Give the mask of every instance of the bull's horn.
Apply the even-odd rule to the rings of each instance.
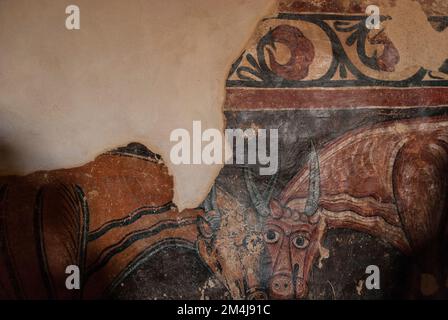
[[[313,216],[317,212],[319,203],[320,193],[320,172],[318,154],[312,141],[311,143],[311,151],[309,159],[310,164],[309,175],[309,192],[304,211],[305,215],[309,216]]]
[[[214,185],[211,190],[204,202],[203,201],[202,207],[204,208],[205,214],[204,218],[210,225],[213,231],[217,231],[220,226],[221,220],[221,214],[219,209],[217,205],[217,199],[216,186]]]
[[[254,182],[252,178],[253,174],[248,167],[244,169],[244,174],[246,185],[249,195],[251,201],[256,210],[257,214],[263,217],[266,217],[270,215],[270,210],[268,205],[272,196],[274,187],[278,176],[278,174],[273,175],[270,180],[265,191],[261,194]]]

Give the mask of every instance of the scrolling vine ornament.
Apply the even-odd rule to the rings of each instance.
[[[442,65],[438,71],[447,77],[433,76],[433,72],[417,66],[406,74],[395,73],[395,66],[400,62],[400,54],[381,27],[377,29],[383,21],[391,20],[389,16],[378,15],[376,9],[373,15],[368,17],[364,15],[279,13],[277,17],[265,20],[262,29],[269,30],[259,38],[254,46],[247,49],[232,66],[227,83],[227,87],[272,88],[349,87],[364,86],[397,87],[448,86],[448,74]],[[290,58],[284,63],[279,63],[276,56],[278,44],[284,46],[288,49]],[[316,51],[323,46],[326,42],[331,49],[329,56],[329,61],[317,60]],[[446,17],[432,16],[427,20],[438,25],[438,30],[442,32],[447,26]],[[325,65],[326,71],[319,75],[309,73],[310,67],[315,64]],[[310,29],[319,29],[325,36],[320,41],[310,40],[312,35]],[[372,53],[367,53],[367,46],[373,47]]]

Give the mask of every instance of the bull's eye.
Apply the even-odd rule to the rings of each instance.
[[[280,236],[278,232],[274,230],[270,229],[271,230],[267,230],[264,235],[264,239],[266,243],[276,243],[279,239]]]
[[[297,235],[293,240],[293,244],[299,249],[303,249],[307,247],[309,244],[309,240],[306,236],[302,235]]]

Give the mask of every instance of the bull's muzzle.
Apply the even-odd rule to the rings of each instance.
[[[306,282],[303,278],[295,278],[291,275],[285,274],[279,274],[272,277],[269,283],[269,294],[270,298],[275,299],[298,299],[302,298],[306,296],[308,292]]]
[[[294,298],[295,291],[291,275],[280,274],[272,277],[269,286],[269,293],[271,298],[276,299],[290,299]]]

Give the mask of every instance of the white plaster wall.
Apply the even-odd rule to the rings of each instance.
[[[169,161],[169,151],[173,144],[169,141],[170,132],[176,128],[191,128],[193,120],[202,120],[204,128],[223,128],[223,115],[221,111],[226,76],[232,62],[236,58],[253,32],[257,22],[271,11],[274,0],[57,0],[0,0],[0,174],[27,174],[35,171],[74,167],[91,161],[102,152],[132,142],[141,142],[153,151],[162,155],[175,179],[175,202],[180,208],[195,207],[204,198],[222,166],[216,165],[173,166]],[[65,7],[74,3],[81,8],[81,31],[68,31],[65,27]]]

